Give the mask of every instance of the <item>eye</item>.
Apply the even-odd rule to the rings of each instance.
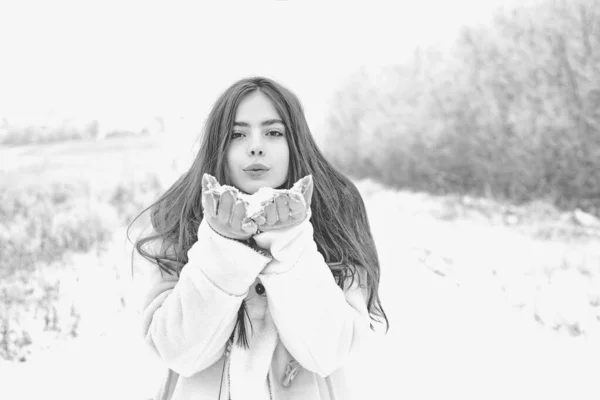
[[[276,136],[283,136],[283,133],[276,130],[272,130],[267,133],[267,135]]]
[[[234,139],[238,138],[243,136],[245,134],[242,132],[234,132],[231,134],[231,138]]]

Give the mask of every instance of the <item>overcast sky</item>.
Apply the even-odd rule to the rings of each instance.
[[[462,22],[475,23],[486,20],[497,1],[467,0],[372,1],[356,2],[348,1],[268,0],[250,1],[162,2],[121,0],[117,1],[0,1],[0,116],[33,120],[41,115],[96,117],[116,115],[203,115],[220,92],[237,78],[255,74],[266,75],[279,80],[299,95],[310,118],[319,119],[329,97],[340,80],[362,65],[378,65],[403,60],[415,44],[448,41]]]

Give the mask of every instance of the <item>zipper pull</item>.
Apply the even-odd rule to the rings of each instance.
[[[286,365],[285,375],[282,383],[284,387],[289,387],[297,374],[300,368],[300,363],[293,359]]]

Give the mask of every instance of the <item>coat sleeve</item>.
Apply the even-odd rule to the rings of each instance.
[[[271,251],[274,259],[259,275],[266,289],[269,309],[282,341],[292,356],[305,368],[323,377],[327,376],[345,364],[353,353],[366,338],[370,330],[370,319],[366,304],[366,289],[358,286],[358,278],[346,291],[340,288],[314,242],[312,225],[307,219],[298,226],[286,230],[266,232],[254,237],[258,245]]]
[[[223,237],[215,233],[203,220],[198,231],[198,240],[188,252],[188,262],[183,268],[179,277],[161,272],[158,266],[135,253],[133,263],[135,292],[145,341],[166,366],[183,376],[190,376],[208,367],[221,358],[227,341],[235,325],[238,310],[251,285],[270,259],[242,243]]]

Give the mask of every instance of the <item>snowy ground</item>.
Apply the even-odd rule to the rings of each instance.
[[[506,231],[472,221],[442,219],[424,211],[423,202],[434,201],[416,194],[399,193],[362,186],[382,265],[381,296],[391,324],[388,335],[375,334],[365,353],[356,357],[351,369],[357,399],[375,398],[420,400],[425,399],[599,399],[600,393],[597,378],[600,371],[600,346],[598,340],[561,335],[535,322],[530,315],[510,306],[499,288],[498,279],[491,272],[508,269],[516,254],[505,255],[492,249],[507,244],[512,238]],[[23,364],[0,364],[3,399],[110,399],[145,400],[151,396],[153,384],[159,379],[161,370],[140,346],[138,329],[132,316],[126,313],[114,318],[111,327],[102,335],[86,334],[61,347],[40,355]]]

